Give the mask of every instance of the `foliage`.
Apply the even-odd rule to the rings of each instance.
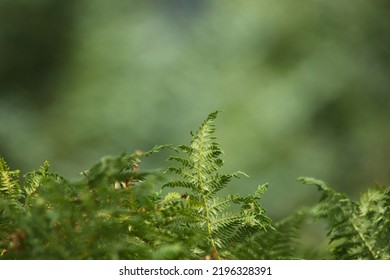
[[[19,171],[10,169],[4,159],[0,158],[0,259],[292,259],[303,258],[299,254],[300,225],[309,215],[326,220],[329,225],[330,248],[335,259],[390,259],[390,249],[388,241],[390,225],[390,189],[382,187],[369,188],[358,204],[327,186],[321,181],[309,178],[301,178],[302,183],[318,185],[323,198],[308,211],[301,210],[280,221],[272,221],[266,214],[260,202],[269,185],[262,184],[251,194],[244,196],[237,194],[221,195],[233,179],[246,174],[240,171],[224,174],[220,171],[224,164],[222,158],[223,152],[215,136],[215,120],[219,112],[210,113],[195,133],[191,133],[192,139],[189,145],[169,146],[156,146],[148,152],[137,151],[131,154],[125,153],[118,156],[105,156],[88,170],[81,172],[82,179],[73,182],[51,171],[47,161],[40,168],[25,175],[21,180]],[[174,165],[163,170],[142,171],[142,163],[146,158],[164,149],[176,152],[167,159]]]
[[[217,196],[218,192],[226,187],[233,177],[237,177],[244,173],[238,172],[230,174],[222,174],[218,173],[219,168],[223,166],[223,162],[220,156],[222,152],[213,135],[215,131],[214,120],[219,112],[214,112],[202,123],[197,132],[191,134],[193,138],[190,145],[180,145],[175,149],[181,152],[187,157],[172,156],[167,159],[180,163],[178,167],[167,168],[169,172],[178,174],[183,179],[167,182],[164,187],[189,189],[189,193],[185,193],[181,196],[185,203],[181,203],[179,209],[185,209],[185,213],[188,219],[178,225],[178,229],[190,227],[194,230],[199,231],[205,242],[195,249],[203,254],[208,252],[213,259],[225,258],[231,255],[241,240],[259,231],[271,230],[269,217],[265,216],[265,211],[258,202],[267,188],[266,184],[258,187],[257,191],[252,195],[245,197],[238,195],[229,195],[225,197]],[[237,213],[226,211],[233,204],[238,204],[241,210]],[[166,197],[174,197],[174,193],[169,193]]]
[[[229,170],[242,170],[252,175],[242,192],[249,193],[258,182],[257,174],[261,169],[261,177],[272,183],[267,200],[267,210],[280,219],[302,202],[303,190],[290,182],[298,174],[319,176],[333,182],[339,191],[362,192],[362,187],[374,182],[390,182],[388,159],[390,155],[389,105],[390,39],[387,19],[389,11],[388,1],[359,0],[354,6],[348,1],[216,1],[122,1],[116,6],[104,0],[84,1],[41,1],[9,0],[0,2],[0,144],[0,154],[25,174],[47,158],[64,177],[74,180],[75,172],[83,170],[106,153],[116,155],[129,148],[148,149],[157,143],[184,143],[183,136],[204,116],[216,108],[226,108],[229,112],[219,123],[224,150],[229,155]],[[160,156],[147,159],[155,166],[161,165]],[[298,190],[286,192],[284,187],[289,186]]]
[[[317,217],[325,219],[329,226],[329,242],[333,244],[332,253],[336,259],[390,259],[390,248],[389,244],[390,230],[390,188],[385,188],[377,186],[370,189],[363,193],[359,202],[352,201],[345,195],[340,193],[329,187],[322,181],[311,178],[300,178],[299,180],[305,184],[312,184],[317,186],[323,195],[320,202],[315,208],[314,213]]]

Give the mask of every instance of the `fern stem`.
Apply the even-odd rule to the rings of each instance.
[[[366,238],[364,238],[363,234],[360,232],[358,228],[352,220],[353,219],[348,219],[354,229],[358,235],[361,240],[364,244],[368,250],[373,259],[377,259],[377,256],[374,251],[370,244],[367,242]]]
[[[354,207],[353,203],[350,202],[350,205],[347,206],[351,207],[351,213],[347,212],[345,208],[341,206],[338,206],[343,214],[344,217],[349,217],[348,220],[354,230],[359,238],[362,242],[366,248],[373,259],[377,259],[377,257],[373,249],[369,243],[368,243],[366,237],[365,239],[364,235],[359,229],[358,225],[355,224],[353,220],[354,211]]]
[[[372,257],[373,259],[377,259],[377,257],[373,249],[370,244],[369,244],[364,236],[360,231],[358,227],[354,222],[352,218],[348,218],[348,222],[350,223],[354,230],[357,234],[360,239],[363,243]],[[345,211],[344,207],[339,206],[340,209],[345,217],[347,217],[351,214]],[[352,211],[352,216],[353,214],[353,209]]]
[[[213,256],[214,260],[215,259],[221,260],[220,259],[212,233],[210,217],[209,213],[209,209],[207,205],[207,201],[205,196],[202,194],[204,201],[205,213],[207,224],[207,230],[211,247],[211,252]]]
[[[359,238],[367,249],[369,253],[373,259],[377,259],[377,257],[373,249],[367,241],[363,234],[360,232],[359,227],[355,224],[353,220],[353,216],[348,218],[348,222],[349,222]],[[351,207],[352,213],[347,212],[344,207],[340,206],[337,207],[342,211],[344,217],[347,217],[354,214],[353,205],[348,205]]]
[[[201,132],[200,134],[199,132],[199,147],[197,151],[199,152],[196,156],[198,157],[198,161],[196,163],[197,176],[199,187],[200,192],[202,196],[207,224],[207,230],[209,242],[210,242],[211,250],[212,257],[215,259],[220,260],[220,258],[213,236],[211,226],[210,213],[210,209],[209,209],[206,196],[205,183],[203,179],[202,167],[200,158],[202,153],[205,139],[204,140],[205,130],[205,126],[203,126]]]

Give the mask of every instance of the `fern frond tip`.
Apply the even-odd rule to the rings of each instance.
[[[329,188],[326,183],[320,180],[310,177],[299,177],[297,180],[303,184],[308,185],[313,185],[317,186],[320,190],[329,190]]]

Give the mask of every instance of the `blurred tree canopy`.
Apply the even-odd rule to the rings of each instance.
[[[230,170],[242,170],[252,176],[237,186],[243,192],[265,181],[270,182],[270,189],[265,198],[272,217],[282,215],[308,199],[313,193],[294,181],[298,176],[305,175],[324,179],[340,190],[355,195],[368,186],[377,183],[388,184],[390,179],[389,164],[390,153],[389,36],[389,2],[384,0],[328,1],[209,1],[205,0],[133,1],[96,1],[2,0],[0,4],[0,155],[5,157],[12,167],[26,172],[38,166],[47,158],[57,172],[74,177],[103,155],[150,148],[156,144],[180,144],[189,139],[189,134],[207,114],[217,109],[226,109],[217,122],[219,139],[225,152],[226,167]],[[155,167],[165,163],[156,157]]]

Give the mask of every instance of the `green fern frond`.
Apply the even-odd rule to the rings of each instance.
[[[265,260],[288,259],[296,259],[299,244],[298,241],[300,227],[305,219],[306,213],[300,211],[295,213],[287,218],[273,224],[273,228],[266,231],[257,231],[252,234],[246,236],[232,250],[232,254],[231,258],[240,259]]]
[[[146,172],[141,172],[138,167],[141,162],[141,158],[149,157],[151,155],[159,152],[163,149],[171,146],[168,145],[159,145],[154,147],[150,150],[145,152],[137,151],[131,154],[124,153],[119,156],[106,156],[104,157],[90,169],[81,173],[86,177],[87,183],[90,187],[94,188],[98,186],[115,186],[115,188],[126,188],[143,180],[150,173]]]
[[[22,198],[22,192],[21,188],[19,184],[19,179],[20,171],[18,170],[10,170],[7,164],[3,158],[0,158],[0,198],[2,198],[12,202],[13,203],[18,203],[21,198]]]
[[[25,204],[27,206],[29,205],[29,201],[36,196],[40,188],[45,181],[51,180],[58,183],[65,183],[66,179],[56,173],[48,172],[50,165],[48,161],[44,161],[43,165],[38,169],[24,175],[23,190],[24,190]]]
[[[175,148],[176,152],[183,155],[169,157],[168,160],[176,162],[179,166],[168,167],[167,172],[180,176],[183,180],[171,180],[162,187],[179,188],[186,188],[190,191],[185,215],[193,218],[192,224],[180,225],[185,228],[196,228],[199,233],[203,232],[203,236],[207,236],[207,243],[197,247],[200,251],[209,253],[215,259],[229,256],[229,249],[247,234],[270,227],[270,219],[264,215],[264,209],[257,203],[266,187],[263,187],[253,195],[245,197],[238,195],[229,195],[225,197],[216,197],[217,192],[225,188],[233,178],[238,178],[242,175],[248,176],[244,173],[239,171],[231,174],[222,174],[218,172],[224,163],[220,156],[224,154],[214,135],[216,128],[214,123],[219,111],[215,111],[208,116],[202,123],[196,132],[191,132],[192,138],[190,145],[181,145]],[[241,211],[230,213],[226,211],[234,204],[241,204]]]
[[[171,148],[171,145],[156,145],[150,150],[145,152],[139,151],[135,151],[137,152],[133,153],[141,158],[143,158],[148,157],[156,153],[158,153],[167,148]]]
[[[390,254],[389,236],[390,232],[389,228],[390,220],[388,202],[390,196],[390,192],[389,188],[372,188],[362,195],[359,202],[351,201],[346,195],[338,193],[323,182],[312,178],[298,178],[302,183],[316,185],[322,193],[321,201],[315,209],[315,214],[319,217],[324,219],[328,222],[329,228],[328,236],[331,244],[333,245],[332,252],[336,259],[390,259]]]
[[[6,252],[10,241],[10,237],[15,230],[18,225],[15,224],[15,217],[17,217],[22,208],[21,200],[23,199],[23,193],[19,183],[19,170],[10,170],[6,162],[3,158],[0,158],[0,251],[1,255]]]

